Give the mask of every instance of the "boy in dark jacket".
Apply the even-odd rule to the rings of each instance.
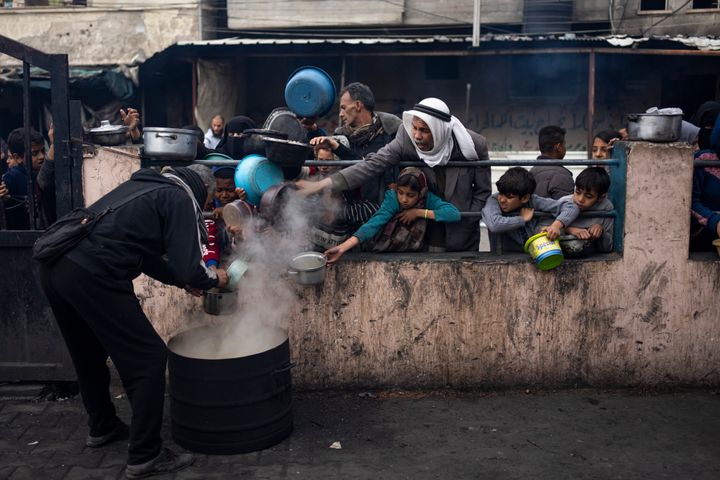
[[[200,206],[207,197],[205,185],[196,173],[186,168],[176,168],[162,174],[150,169],[137,171],[132,177],[89,207],[93,212],[100,212],[128,197],[143,191],[139,196],[102,217],[88,235],[55,263],[40,265],[41,282],[75,366],[83,402],[89,417],[90,430],[86,442],[87,447],[96,448],[128,436],[128,427],[117,417],[109,392],[110,377],[106,361],[109,355],[119,373],[132,408],[132,421],[129,431],[127,478],[136,478],[176,471],[193,463],[192,455],[179,455],[163,447],[160,435],[163,413],[167,348],[143,312],[133,289],[132,279],[144,273],[164,283],[183,288],[198,297],[203,290],[227,285],[227,274],[222,270],[209,270],[202,261],[201,245],[206,235]]]
[[[543,197],[557,199],[570,194],[574,191],[574,186],[572,173],[566,168],[562,166],[549,166],[537,165],[530,170],[536,182],[536,186],[534,194]],[[537,159],[540,160],[562,160],[566,154],[565,141],[565,129],[558,126],[551,126],[542,127],[539,133],[539,147],[541,154]]]

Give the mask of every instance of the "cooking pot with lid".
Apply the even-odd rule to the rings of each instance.
[[[672,114],[643,113],[639,114],[631,114],[627,115],[628,123],[628,139],[635,141],[666,142],[673,142],[678,140],[681,136],[682,114]]]
[[[102,120],[100,126],[87,131],[93,144],[105,146],[115,146],[124,144],[127,138],[128,127],[121,125],[111,125],[108,120]]]
[[[148,127],[143,130],[144,152],[145,156],[155,159],[181,161],[191,161],[196,158],[197,150],[197,133],[192,130],[158,127]]]

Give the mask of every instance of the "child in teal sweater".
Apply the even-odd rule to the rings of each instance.
[[[368,242],[368,249],[374,252],[403,251],[418,251],[422,249],[428,220],[443,222],[456,222],[460,220],[460,211],[453,205],[444,201],[428,190],[426,177],[420,169],[410,167],[401,170],[395,189],[387,191],[382,204],[377,212],[347,240],[325,252],[329,263],[337,262],[344,253],[362,243]]]

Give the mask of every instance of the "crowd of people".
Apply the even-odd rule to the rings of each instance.
[[[596,168],[582,176],[593,180],[584,187],[578,186],[568,168],[542,164],[542,160],[559,160],[565,158],[565,129],[554,125],[543,126],[538,135],[539,163],[531,168],[527,179],[513,168],[497,184],[499,193],[491,198],[490,167],[484,166],[461,164],[489,160],[486,138],[462,125],[441,99],[427,98],[403,113],[402,118],[375,109],[374,94],[368,86],[357,82],[347,85],[339,94],[340,126],[330,135],[317,125],[318,118],[296,118],[306,141],[314,148],[308,160],[363,160],[348,168],[323,167],[283,168],[286,180],[295,182],[305,194],[324,192],[326,209],[309,228],[309,240],[313,249],[330,252],[332,261],[351,248],[374,252],[395,251],[478,251],[481,219],[505,247],[501,251],[515,250],[520,241],[545,228],[553,239],[557,230],[534,214],[521,226],[522,234],[511,231],[532,209],[552,215],[562,207],[549,204],[544,199],[573,204],[586,213],[576,218],[562,216],[560,232],[594,243],[592,250],[604,252],[612,250],[612,223],[606,216],[588,217],[592,211],[612,211],[612,205],[607,198],[608,182]],[[50,148],[46,153],[44,137],[31,130],[31,178],[29,183],[25,160],[25,130],[18,128],[9,133],[0,186],[0,228],[15,230],[46,227],[55,220],[54,169],[51,128],[48,133]],[[720,234],[720,180],[716,168],[696,168],[692,198],[692,250],[714,250],[712,243]],[[240,115],[227,121],[220,115],[215,115],[206,132],[194,125],[183,126],[198,132],[198,159],[216,152],[242,159],[245,130],[258,128],[252,119]],[[719,103],[707,101],[683,127],[682,140],[697,146],[697,159],[717,159],[720,146]],[[205,207],[213,212],[217,224],[208,225],[216,234],[219,246],[231,243],[222,222],[222,207],[232,201],[245,198],[245,192],[235,188],[232,169],[226,167],[200,173],[211,179],[213,196]],[[400,162],[423,162],[416,175],[425,187],[415,191],[421,196],[412,206],[399,202]],[[610,159],[614,142],[626,139],[626,131],[604,130],[595,135],[590,156],[594,159]],[[128,141],[136,141],[141,136],[137,109],[119,112],[128,129]],[[415,206],[434,205],[434,197],[469,215],[446,217],[433,209]],[[394,208],[401,208],[367,239],[368,230],[360,230],[367,222],[377,225]],[[32,185],[35,211],[30,215],[28,185]],[[408,242],[406,236],[421,236],[420,242]],[[580,203],[582,196],[594,199],[590,205]],[[498,212],[509,221],[498,221]],[[515,206],[514,198],[522,201]]]
[[[284,170],[286,180],[294,182],[301,195],[319,199],[306,240],[327,255],[329,263],[337,262],[348,250],[361,248],[371,252],[424,251],[478,251],[481,217],[493,235],[502,235],[506,250],[521,250],[526,240],[542,229],[553,240],[565,232],[587,242],[596,252],[612,251],[613,218],[594,214],[614,210],[607,196],[611,180],[605,167],[587,167],[574,178],[566,168],[541,162],[565,158],[565,130],[552,124],[539,130],[539,164],[532,168],[510,167],[496,183],[498,192],[492,195],[486,139],[462,125],[441,99],[427,97],[402,114],[402,118],[376,111],[370,88],[354,82],[340,92],[341,126],[330,135],[318,127],[316,118],[297,118],[319,166]],[[39,265],[40,281],[72,358],[88,418],[87,448],[98,448],[120,440],[128,440],[127,478],[142,478],[176,471],[193,463],[193,455],[176,453],[162,446],[161,432],[167,348],[143,312],[131,281],[141,273],[199,296],[205,290],[229,285],[223,255],[248,234],[245,225],[226,225],[222,213],[231,202],[243,202],[248,194],[234,183],[234,167],[194,165],[187,167],[144,168],[88,208],[85,220],[102,219],[68,251]],[[10,229],[30,228],[25,198],[35,194],[40,211],[51,186],[53,151],[45,153],[43,136],[31,131],[31,173],[25,168],[24,131],[18,128],[8,136],[7,167],[0,189]],[[692,197],[693,248],[701,249],[720,234],[720,167],[695,169]],[[218,151],[236,159],[243,150],[244,131],[256,127],[248,117],[236,117],[226,122],[217,116],[206,134],[196,126],[199,158]],[[685,129],[687,143],[698,143],[697,159],[717,161],[720,148],[720,103],[706,102]],[[117,368],[132,408],[131,426],[119,419],[109,393],[108,356]],[[623,132],[600,132],[593,143],[593,158],[609,159],[613,143],[623,138]],[[127,141],[137,138],[139,117],[134,109],[121,115],[131,129]],[[322,164],[323,160],[362,159],[346,169]],[[416,162],[422,166],[399,169],[401,162]]]

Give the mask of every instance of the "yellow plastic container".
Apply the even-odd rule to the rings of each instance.
[[[525,252],[529,254],[538,268],[543,271],[550,270],[562,264],[564,260],[564,256],[558,240],[551,241],[547,237],[546,232],[542,232],[530,237],[525,243],[524,248]]]

